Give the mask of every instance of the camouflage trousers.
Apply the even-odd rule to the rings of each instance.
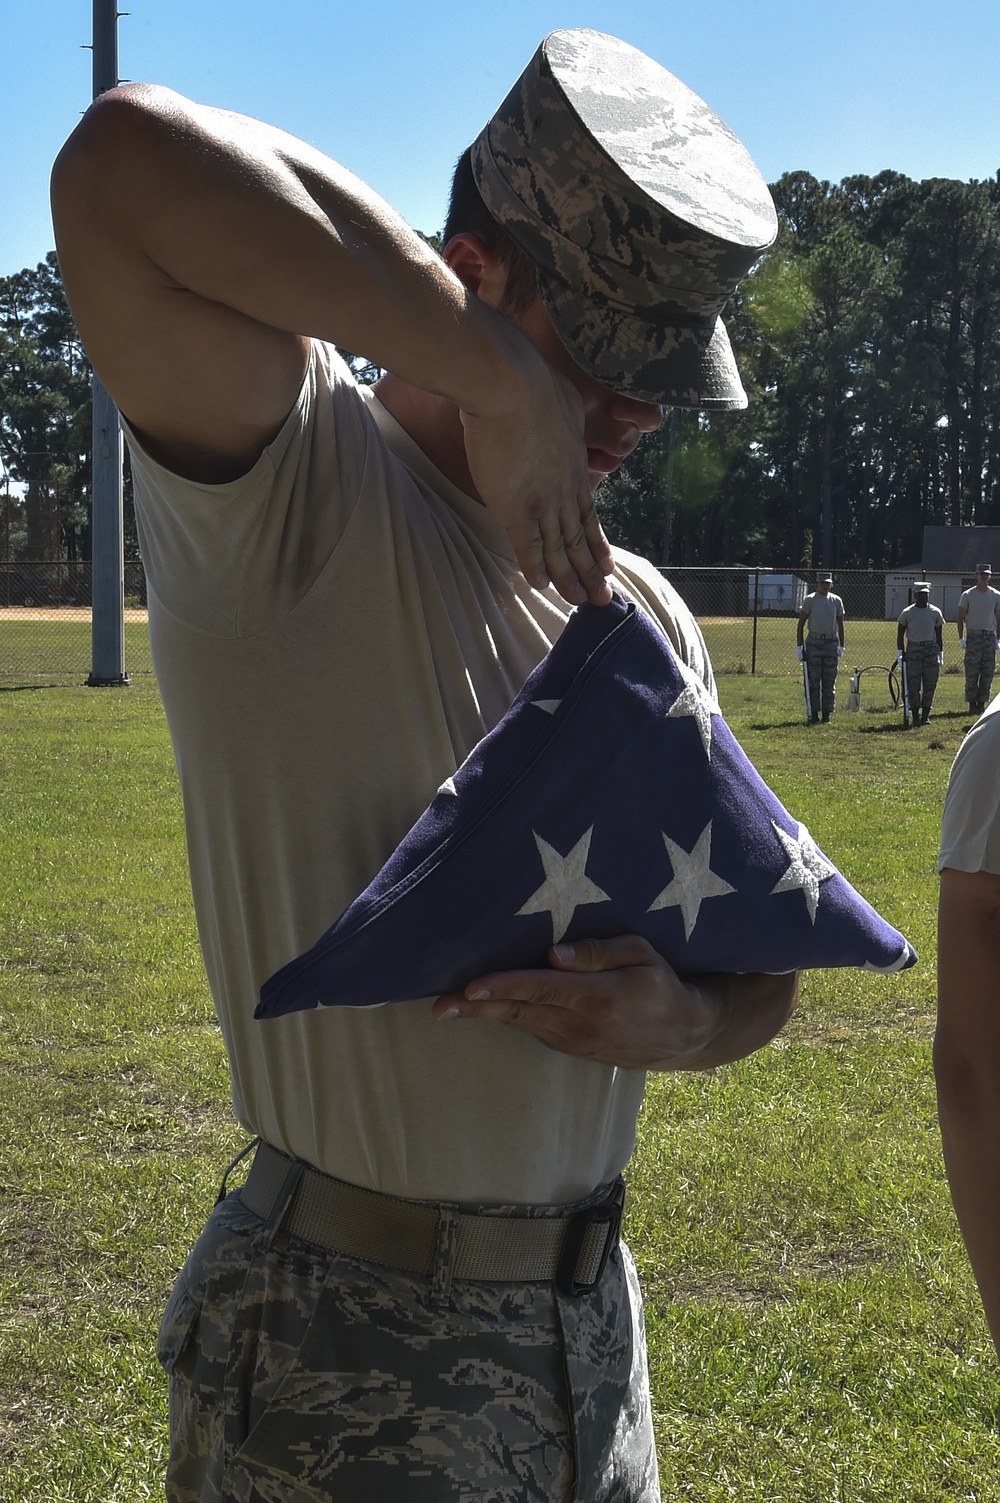
[[[822,638],[812,635],[806,638],[805,653],[809,685],[812,718],[827,717],[834,712],[838,663],[838,641],[836,637]]]
[[[908,702],[911,713],[914,717],[919,713],[929,715],[939,678],[940,670],[938,659],[940,650],[935,642],[908,643],[905,654]]]
[[[979,704],[984,706],[989,700],[995,669],[997,646],[997,638],[992,631],[967,632],[967,643],[965,651],[965,698],[970,705]]]
[[[488,1283],[451,1279],[445,1251],[429,1279],[351,1259],[269,1229],[242,1205],[238,1190],[219,1203],[175,1284],[161,1326],[157,1354],[170,1379],[171,1450],[166,1487],[168,1503],[568,1503],[659,1503],[640,1295],[633,1260],[623,1244],[612,1255],[597,1289],[567,1298],[547,1283]],[[565,1214],[566,1208],[537,1208],[537,1214]]]

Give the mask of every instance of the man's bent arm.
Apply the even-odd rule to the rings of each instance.
[[[739,1059],[768,1043],[790,1017],[798,996],[798,974],[715,974],[684,982],[646,940],[635,935],[606,940],[586,940],[554,947],[550,952],[551,969],[493,973],[470,982],[461,993],[443,995],[432,1007],[440,1019],[473,1019],[516,1027],[557,1051],[618,1067],[651,1070],[706,1069]]]
[[[944,1155],[953,1201],[995,1344],[1000,1353],[1000,994],[1000,876],[982,871],[972,873],[946,868],[941,874],[938,938],[938,1021],[934,1047],[934,1064]]]
[[[65,146],[53,172],[53,209],[61,265],[73,313],[93,362],[116,401],[159,459],[195,479],[221,481],[242,474],[276,434],[294,401],[305,370],[309,335],[358,350],[405,381],[456,404],[489,433],[468,460],[481,497],[508,528],[522,567],[534,584],[544,580],[539,534],[579,532],[581,516],[593,518],[579,396],[512,324],[475,296],[394,212],[351,174],[302,142],[258,121],[196,105],[165,89],[142,85],[111,91],[95,103]],[[607,597],[602,568],[577,544],[573,564],[595,599]],[[579,598],[567,577],[555,579],[567,598]]]

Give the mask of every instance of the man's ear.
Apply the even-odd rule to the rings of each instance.
[[[449,240],[442,253],[445,262],[466,287],[493,308],[499,308],[505,291],[508,273],[497,252],[489,247],[481,237],[470,232],[462,232]]]

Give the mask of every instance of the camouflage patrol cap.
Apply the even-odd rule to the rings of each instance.
[[[470,149],[474,177],[487,208],[535,265],[540,294],[560,338],[577,362],[600,382],[635,397],[676,406],[718,410],[743,409],[747,402],[720,313],[742,277],[775,238],[778,223],[768,188],[744,146],[700,98],[660,65],[623,41],[591,30],[561,30],[550,34]]]

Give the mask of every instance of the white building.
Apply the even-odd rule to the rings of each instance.
[[[937,606],[948,621],[956,621],[959,601],[962,591],[976,584],[976,568],[981,563],[990,563],[995,573],[1000,574],[1000,527],[972,527],[926,526],[923,535],[923,558],[922,563],[898,567],[885,575],[885,619],[896,619],[901,611],[912,602],[912,586],[918,579],[930,585],[930,603]]]

